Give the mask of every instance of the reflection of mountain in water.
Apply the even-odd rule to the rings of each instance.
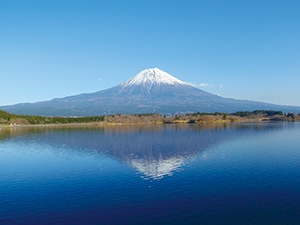
[[[158,179],[162,178],[167,175],[172,175],[173,172],[178,170],[184,163],[185,159],[184,157],[172,157],[174,158],[165,159],[161,158],[157,159],[147,159],[149,160],[141,159],[134,159],[130,161],[130,164],[140,172],[144,174],[148,177],[155,178],[153,179]]]
[[[67,127],[55,128],[24,128],[12,129],[0,132],[0,136],[20,138],[21,141],[41,142],[43,144],[47,144],[58,147],[68,154],[71,151],[81,152],[83,154],[101,154],[128,164],[146,176],[155,179],[159,179],[174,172],[179,170],[186,163],[195,157],[201,152],[221,143],[235,138],[239,138],[245,135],[257,135],[259,130],[264,131],[265,129],[278,128],[278,126],[245,126],[241,126],[221,124],[221,125],[200,126],[198,125],[149,125],[90,127],[68,128]]]

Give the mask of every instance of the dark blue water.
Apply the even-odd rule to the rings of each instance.
[[[0,224],[273,224],[300,224],[300,123],[263,123],[255,124],[189,125],[161,125],[88,127],[34,128],[0,128]]]

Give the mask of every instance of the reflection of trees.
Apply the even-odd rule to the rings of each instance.
[[[10,137],[10,133],[8,129],[4,128],[6,129],[2,128],[0,128],[0,141],[3,140],[8,139]]]
[[[219,124],[191,125],[183,124],[159,125],[122,125],[100,126],[56,127],[24,127],[0,130],[0,140],[7,139],[11,137],[19,138],[21,140],[26,139],[30,141],[62,147],[66,151],[78,151],[84,154],[102,154],[121,161],[127,163],[147,176],[157,179],[162,177],[175,171],[186,162],[197,155],[201,152],[221,143],[230,140],[244,136],[255,135],[267,130],[273,130],[282,127],[282,124],[227,124],[221,123]]]

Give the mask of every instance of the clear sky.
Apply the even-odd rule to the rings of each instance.
[[[193,1],[179,0],[123,0],[117,1],[83,0],[79,1],[71,0],[31,0],[0,0],[0,105],[49,100],[54,98],[98,91],[114,86],[130,78],[146,68],[157,67],[184,81],[189,82],[208,92],[231,98],[262,101],[271,103],[300,106],[300,0],[198,0]]]

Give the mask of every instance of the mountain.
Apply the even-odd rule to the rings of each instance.
[[[172,114],[195,112],[228,112],[262,110],[279,110],[285,112],[289,112],[300,113],[300,107],[292,106],[284,106],[258,102],[225,98],[206,92],[197,88],[186,82],[180,80],[157,68],[151,68],[142,71],[130,79],[114,87],[97,92],[53,99],[54,100],[32,103],[24,103],[13,105],[0,107],[0,109],[5,110],[11,113],[50,116],[83,116],[94,115],[127,114],[158,113],[167,115]]]

